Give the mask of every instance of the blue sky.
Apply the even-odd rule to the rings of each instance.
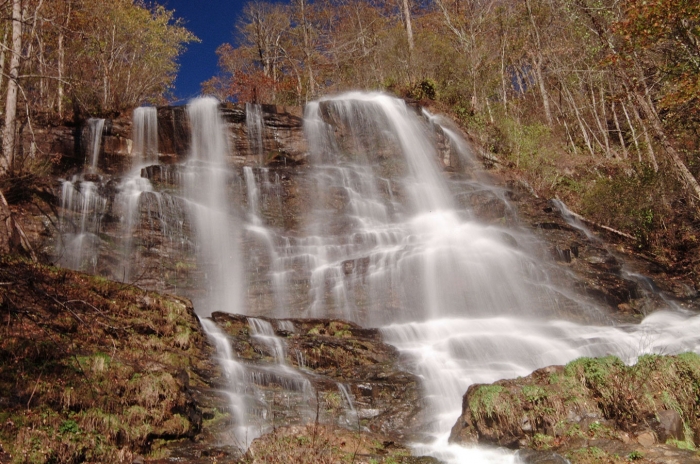
[[[158,0],[170,10],[175,10],[175,16],[183,19],[186,27],[201,39],[201,43],[189,44],[186,53],[179,58],[180,68],[175,85],[175,94],[178,99],[185,101],[200,94],[200,83],[212,77],[217,71],[217,57],[215,53],[216,48],[220,45],[234,40],[233,33],[235,22],[246,0]]]

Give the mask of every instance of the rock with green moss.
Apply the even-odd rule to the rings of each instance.
[[[275,426],[280,427],[305,424],[309,416],[322,422],[384,434],[398,441],[413,433],[417,424],[422,405],[419,380],[406,370],[396,348],[383,343],[379,329],[367,329],[347,321],[327,319],[280,319],[258,318],[216,312],[210,317],[228,336],[236,359],[244,364],[256,386],[273,410],[267,415],[274,418]],[[316,394],[316,398],[303,398],[304,392],[286,390],[283,384],[298,380],[308,381]],[[281,345],[270,345],[268,339],[255,336],[253,327],[255,323],[267,323]],[[283,370],[280,377],[274,376],[275,366],[281,361],[295,370],[294,380]],[[278,359],[280,346],[283,346],[283,359]]]
[[[695,446],[700,440],[700,357],[692,352],[673,356],[648,355],[640,357],[636,365],[628,366],[615,357],[593,358],[580,358],[564,366],[553,366],[538,370],[528,377],[499,381],[491,385],[472,384],[464,396],[462,414],[451,431],[450,441],[456,443],[480,443],[558,453],[575,462],[627,462],[629,456],[650,462],[700,462]],[[539,455],[535,452],[526,462],[541,462],[534,459]]]

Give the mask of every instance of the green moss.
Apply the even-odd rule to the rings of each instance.
[[[529,446],[535,449],[542,450],[546,450],[551,449],[554,441],[554,437],[540,433],[536,433],[530,440]]]
[[[0,340],[3,349],[23,355],[17,363],[3,365],[0,388],[10,388],[18,395],[32,399],[31,404],[4,411],[1,416],[0,439],[5,450],[24,462],[119,462],[119,452],[148,453],[149,437],[160,434],[174,439],[191,435],[194,426],[180,413],[187,400],[183,387],[176,379],[183,370],[192,378],[198,378],[189,365],[207,361],[207,355],[197,345],[201,338],[196,318],[189,307],[179,299],[144,292],[135,287],[110,282],[104,278],[45,267],[22,261],[5,261],[0,266],[3,281],[14,283],[0,292],[10,292],[20,311],[33,315],[22,324],[9,324]],[[39,325],[34,320],[52,322]]]
[[[696,449],[695,445],[692,441],[684,440],[683,441],[674,439],[669,439],[666,443],[674,446],[680,449],[688,450],[692,451],[696,451]]]
[[[522,392],[525,397],[529,402],[533,403],[537,403],[547,398],[548,395],[546,390],[540,386],[534,385],[526,385],[522,387]]]
[[[484,417],[491,417],[497,414],[506,413],[511,410],[513,406],[508,402],[513,398],[507,398],[506,390],[501,385],[481,385],[476,388],[474,392],[470,397],[469,401],[469,405],[472,415],[478,420]]]

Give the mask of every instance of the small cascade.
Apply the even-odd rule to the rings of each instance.
[[[104,128],[105,119],[93,118],[88,119],[89,136],[90,140],[89,149],[90,171],[95,172],[98,164],[102,141],[102,136]]]
[[[255,385],[261,388],[265,387],[269,389],[264,393],[259,391],[258,396],[263,397],[265,406],[258,414],[257,420],[266,427],[270,426],[271,420],[274,424],[276,414],[274,410],[280,389],[284,398],[289,401],[294,397],[294,405],[299,411],[300,416],[305,422],[313,419],[313,411],[311,405],[315,395],[315,391],[310,381],[297,370],[288,365],[286,358],[287,352],[286,345],[283,339],[276,335],[275,330],[270,322],[262,319],[249,317],[247,318],[250,329],[251,338],[262,345],[263,351],[274,359],[274,364],[260,365],[248,365],[247,370],[247,380],[249,384]],[[286,332],[293,332],[293,324],[289,323],[279,328],[286,327]]]
[[[214,322],[208,319],[200,318],[201,323],[207,335],[213,342],[216,348],[218,362],[228,382],[228,389],[224,392],[229,399],[230,416],[233,422],[232,426],[234,438],[234,443],[245,450],[254,439],[261,435],[262,431],[258,428],[251,425],[248,418],[250,406],[255,400],[246,394],[247,386],[247,374],[245,366],[237,361],[234,356],[228,338]]]
[[[250,148],[250,152],[256,155],[260,164],[264,164],[264,152],[263,137],[264,125],[262,107],[260,104],[246,103],[246,124],[248,137],[248,141]]]
[[[594,242],[600,242],[599,238],[583,223],[580,216],[571,211],[560,199],[554,199],[550,201],[553,207],[557,209],[562,218],[571,226],[580,231],[590,240]]]
[[[269,171],[266,167],[257,169],[262,178],[260,189],[253,167],[245,166],[243,171],[247,194],[248,212],[248,222],[244,228],[251,239],[257,243],[257,253],[252,250],[248,250],[248,260],[268,263],[267,267],[268,271],[259,276],[251,276],[249,271],[250,285],[255,286],[256,280],[271,281],[276,316],[284,316],[284,303],[286,299],[286,287],[284,282],[286,271],[280,266],[281,262],[276,244],[277,238],[272,230],[265,226],[260,215],[262,206],[261,197],[270,197],[269,191],[274,195],[279,195],[279,188],[278,175],[275,182],[270,181]]]
[[[358,413],[355,408],[351,394],[347,386],[342,383],[338,383],[337,386],[342,399],[343,399],[346,406],[344,415],[338,419],[341,424],[347,427],[359,429],[360,425]]]
[[[429,122],[433,130],[436,134],[445,137],[447,144],[447,149],[440,158],[444,166],[449,166],[455,168],[466,166],[476,166],[476,160],[471,149],[465,140],[458,133],[456,128],[454,128],[454,124],[439,115],[434,115],[425,109],[422,109],[422,114]]]
[[[276,363],[282,365],[286,365],[286,348],[283,341],[276,334],[270,322],[256,318],[248,318],[248,322],[251,330],[251,335],[265,346],[272,355]]]
[[[131,258],[134,251],[134,232],[137,225],[140,221],[141,203],[144,192],[160,198],[159,193],[153,191],[152,185],[148,179],[141,176],[142,168],[158,161],[157,122],[157,111],[155,107],[138,107],[133,112],[133,128],[132,132],[133,144],[132,154],[133,158],[131,171],[121,181],[118,187],[119,192],[115,200],[116,206],[121,208],[124,240],[123,249],[123,268],[122,278],[126,283],[131,281],[133,268],[138,266],[136,260]],[[162,210],[158,213],[158,217],[165,217]],[[160,204],[162,199],[158,198],[155,204]]]
[[[253,169],[247,165],[243,169],[247,190],[248,206],[250,222],[254,225],[260,225],[261,221],[259,217],[259,192]]]
[[[140,171],[144,167],[158,162],[157,108],[153,107],[138,107],[133,112],[133,145],[132,154],[133,156],[132,171]]]
[[[98,259],[101,243],[100,236],[103,216],[107,213],[107,199],[102,195],[103,185],[103,177],[96,174],[102,142],[105,119],[91,118],[87,122],[89,143],[87,153],[89,164],[85,168],[85,172],[75,175],[69,180],[61,180],[61,209],[59,215],[59,240],[56,247],[56,258],[59,265],[72,269],[96,273],[98,268]]]
[[[57,248],[57,260],[60,265],[67,268],[95,273],[97,269],[97,259],[101,242],[99,235],[101,228],[102,219],[106,212],[107,206],[107,201],[100,193],[100,182],[86,180],[80,175],[76,175],[70,180],[62,180],[61,185],[61,212],[59,220],[59,226],[60,236]]]
[[[295,369],[289,366],[286,360],[287,352],[286,345],[283,339],[276,335],[275,330],[270,322],[262,319],[249,317],[247,318],[250,329],[252,338],[264,346],[265,352],[273,358],[276,365],[260,368],[256,383],[260,383],[265,384],[274,383],[281,386],[286,390],[302,393],[306,398],[312,398],[314,390],[309,381]],[[293,331],[293,324],[288,322],[284,330],[288,332]]]

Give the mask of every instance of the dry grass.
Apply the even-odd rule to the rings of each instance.
[[[195,369],[208,363],[209,353],[202,351],[204,338],[195,315],[187,302],[177,298],[148,293],[134,287],[114,283],[101,278],[15,260],[0,262],[0,322],[0,396],[3,400],[0,412],[0,443],[15,463],[74,462],[131,462],[134,453],[148,453],[153,440],[160,438],[167,440],[193,436],[201,427],[201,415],[187,393],[189,382],[199,382]]]

